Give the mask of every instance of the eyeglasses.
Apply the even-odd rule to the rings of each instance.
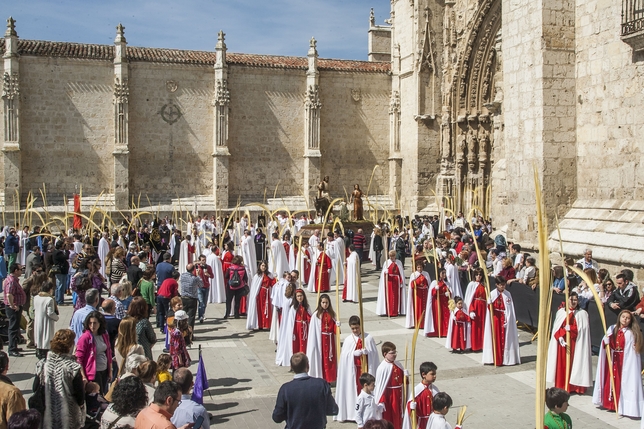
[[[391,351],[386,354],[390,355],[389,354],[393,355],[397,355],[397,351]]]

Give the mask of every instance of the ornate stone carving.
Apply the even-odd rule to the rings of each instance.
[[[451,151],[451,130],[450,115],[448,110],[444,107],[443,112],[441,126],[441,145],[442,159],[445,160],[449,159],[452,156]]]
[[[16,21],[10,16],[7,20],[7,29],[5,33],[5,37],[9,37],[13,36],[17,37],[17,33],[15,29],[15,23]]]
[[[166,83],[166,90],[171,93],[173,93],[177,91],[178,87],[178,82],[174,80],[167,80]]]
[[[471,129],[467,135],[467,146],[468,156],[467,154],[468,164],[469,168],[472,172],[476,170],[477,158],[477,152],[478,140],[475,134],[474,135],[474,130]]]
[[[18,74],[16,73],[8,74],[10,73],[5,72],[3,78],[2,97],[8,100],[12,100],[19,96],[19,83]]]
[[[351,95],[353,100],[357,102],[358,101],[360,101],[361,97],[361,93],[360,89],[351,89]]]
[[[179,120],[183,113],[178,109],[180,108],[171,102],[162,107],[160,113],[163,120],[167,123],[171,125],[175,123]]]
[[[216,81],[216,86],[214,104],[216,106],[227,106],[230,101],[230,94],[227,88],[227,79],[221,79]]]
[[[317,85],[313,86],[309,86],[307,90],[305,103],[305,107],[309,109],[320,109],[322,105],[319,99],[319,90]]]
[[[466,137],[465,129],[460,129],[460,133],[457,138],[456,153],[456,160],[458,165],[461,166],[465,163],[465,152],[467,148]]]
[[[478,156],[479,163],[479,167],[481,170],[485,170],[489,157],[489,142],[490,144],[489,134],[482,126],[479,131],[479,158]]]
[[[128,103],[129,89],[127,79],[121,82],[119,78],[115,78],[114,91],[114,102],[118,104],[119,103]]]
[[[390,149],[394,152],[400,152],[400,106],[401,108],[400,99],[400,95],[398,91],[392,91],[389,108],[390,120]]]

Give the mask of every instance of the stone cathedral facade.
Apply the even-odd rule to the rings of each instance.
[[[13,21],[9,21],[3,48],[3,146],[0,173],[5,186],[0,201],[8,211],[16,194],[22,199],[45,184],[52,199],[71,193],[82,182],[84,195],[96,196],[103,192],[112,209],[124,209],[142,192],[155,204],[198,201],[203,210],[226,209],[241,203],[266,200],[299,208],[309,207],[319,178],[329,174],[333,196],[342,196],[358,183],[365,189],[373,174],[369,196],[381,208],[399,208],[405,213],[436,212],[447,196],[452,206],[468,214],[473,207],[482,208],[509,237],[529,246],[536,238],[533,170],[538,169],[552,233],[558,217],[566,254],[579,255],[589,246],[600,263],[639,268],[644,262],[644,150],[642,109],[644,86],[644,2],[640,0],[391,0],[390,19],[377,24],[372,14],[368,28],[368,61],[319,59],[316,40],[302,41],[302,58],[228,53],[223,32],[212,52],[130,47],[120,25],[113,46],[37,41],[19,38]]]

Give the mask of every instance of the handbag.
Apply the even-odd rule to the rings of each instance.
[[[37,384],[33,394],[28,400],[29,409],[35,409],[42,415],[44,415],[45,409],[45,388],[39,375],[35,375],[34,384],[38,383]]]
[[[244,296],[248,295],[250,290],[248,285],[245,285],[241,290],[241,295]]]

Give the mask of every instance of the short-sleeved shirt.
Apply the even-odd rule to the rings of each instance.
[[[4,295],[4,301],[5,305],[9,305],[8,296],[6,295],[11,294],[13,297],[13,303],[18,306],[23,306],[26,302],[26,295],[20,284],[18,279],[12,275],[9,275],[5,280],[3,285]]]

